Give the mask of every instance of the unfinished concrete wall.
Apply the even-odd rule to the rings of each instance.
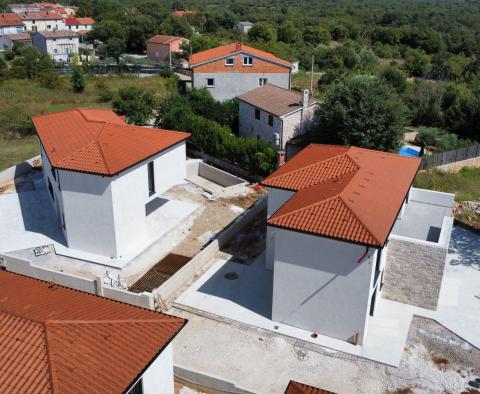
[[[245,180],[230,174],[226,172],[204,163],[199,163],[198,170],[198,175],[210,181],[225,187],[233,186],[245,182]]]
[[[382,293],[383,298],[428,309],[435,310],[437,306],[443,275],[447,252],[447,248],[430,242],[413,242],[406,239],[395,239],[390,239],[389,244]]]

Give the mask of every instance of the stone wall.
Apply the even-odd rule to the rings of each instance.
[[[406,240],[394,239],[390,239],[384,276],[384,284],[382,290],[382,296],[387,299],[428,309],[435,310],[437,306],[446,258],[447,249],[438,245],[432,244],[411,242]]]
[[[444,165],[436,167],[438,169],[443,171],[454,172],[459,172],[462,168],[467,167],[480,167],[480,157],[477,157],[469,159],[460,161]]]

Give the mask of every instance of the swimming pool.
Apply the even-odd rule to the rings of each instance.
[[[408,156],[418,157],[420,156],[420,152],[412,148],[408,147],[404,147],[400,149],[398,153],[401,155]]]

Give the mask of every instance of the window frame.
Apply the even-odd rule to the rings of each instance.
[[[154,161],[150,161],[147,165],[148,186],[149,196],[150,197],[154,195],[156,193],[155,188],[155,178]]]
[[[273,127],[274,123],[274,118],[272,114],[268,114],[268,119],[267,121],[269,126],[272,127]]]
[[[261,118],[261,112],[259,108],[255,108],[254,111],[254,116],[256,120],[260,120]],[[257,115],[258,113],[258,117]]]
[[[214,88],[215,86],[215,78],[206,78],[206,87],[209,88]],[[209,84],[209,80],[213,81],[213,83],[211,84]]]
[[[259,87],[266,86],[264,85],[268,84],[268,78],[262,77],[260,79],[259,77],[258,85]]]
[[[253,57],[251,56],[243,56],[243,66],[248,67],[252,67],[253,65]],[[246,61],[249,59],[251,61]]]
[[[229,57],[225,58],[225,66],[229,67],[233,67],[235,63],[235,58],[233,57]],[[227,62],[231,60],[231,61],[233,62],[229,63]]]

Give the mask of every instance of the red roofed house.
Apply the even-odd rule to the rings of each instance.
[[[268,191],[268,208],[266,266],[274,271],[272,320],[361,345],[365,339],[369,317],[374,315],[376,303],[381,297],[430,309],[436,309],[453,221],[451,212],[455,195],[410,188],[420,164],[420,159],[354,147],[311,144],[262,182]]]
[[[62,30],[66,29],[65,20],[63,16],[56,12],[52,11],[25,11],[27,12],[18,13],[22,20],[26,31],[33,32],[40,32],[47,31]]]
[[[87,33],[87,32],[92,30],[95,23],[94,19],[89,17],[82,18],[71,16],[73,17],[68,17],[65,21],[66,27],[69,31],[70,30],[83,34]]]
[[[186,320],[114,301],[5,271],[0,271],[0,333],[1,337],[0,358],[0,392],[5,393],[115,393],[174,394],[174,386],[172,347],[171,342],[184,326]]]
[[[0,35],[0,49],[12,49],[15,43],[19,43],[27,45],[31,45],[32,43],[32,39],[29,33],[18,33],[14,34]]]
[[[114,258],[120,257],[137,249],[145,239],[147,232],[147,216],[158,207],[159,195],[176,184],[183,183],[186,176],[186,157],[185,140],[189,137],[188,133],[163,130],[128,125],[111,110],[76,109],[63,112],[47,114],[33,117],[33,122],[40,140],[44,177],[51,198],[62,224],[65,237],[69,248]]]
[[[181,44],[190,42],[188,40],[182,37],[171,36],[163,35],[156,35],[147,40],[147,56],[152,60],[157,62],[161,62],[170,63],[172,60],[171,55],[174,53],[182,53]]]
[[[269,83],[283,88],[290,89],[290,80],[292,68],[292,64],[267,52],[238,43],[233,43],[193,54],[189,57],[189,65],[192,71],[192,87],[197,88],[207,88],[215,99],[221,101],[234,98],[244,93]]]
[[[14,13],[0,13],[0,36],[10,34],[16,34],[24,32],[24,28],[22,19],[18,15]]]

